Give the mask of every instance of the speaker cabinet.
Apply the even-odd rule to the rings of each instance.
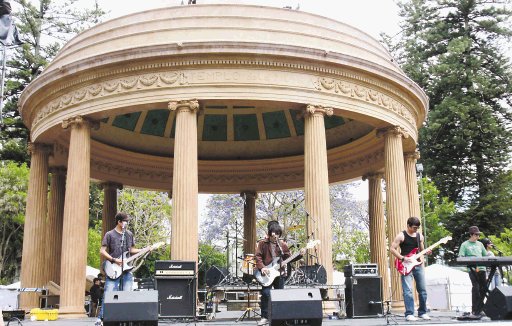
[[[348,277],[345,281],[345,289],[346,309],[347,317],[351,318],[364,317],[374,317],[383,313],[381,289],[381,277]]]
[[[158,325],[158,295],[157,291],[112,291],[108,292],[105,292],[104,307],[104,326],[110,326],[119,325],[125,323],[130,323],[130,325]]]
[[[270,291],[269,316],[270,326],[293,325],[301,325],[318,326],[322,325],[322,301],[319,289],[309,288],[304,289],[284,289],[276,290],[274,289]]]
[[[155,280],[155,285],[158,292],[158,299],[160,307],[160,317],[167,318],[195,317],[196,311],[196,278],[158,277],[157,277]]]
[[[512,319],[512,287],[498,286],[491,292],[484,306],[484,310],[485,314],[493,320],[502,320],[506,319],[508,320]]]
[[[207,270],[206,275],[206,284],[210,287],[212,287],[219,284],[228,274],[228,272],[226,268],[219,267],[215,266],[212,266]]]

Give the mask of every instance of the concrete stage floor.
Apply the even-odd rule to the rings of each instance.
[[[486,317],[476,321],[460,321],[456,319],[458,313],[454,312],[443,312],[433,311],[429,313],[433,320],[428,321],[420,320],[416,322],[409,322],[401,315],[393,315],[389,317],[389,325],[462,325],[475,325],[482,326],[493,325],[497,326],[508,325],[512,325],[512,321],[492,321]],[[206,326],[233,325],[247,326],[248,325],[255,326],[259,317],[255,318],[245,319],[244,321],[236,322],[237,318],[242,315],[243,311],[220,311],[213,320],[203,320],[199,321],[187,320],[160,320],[158,326],[171,325],[178,325],[182,326],[189,325],[202,325]],[[375,318],[365,318],[345,319],[331,320],[324,316],[322,325],[332,326],[337,325],[348,325],[352,326],[360,325],[364,326],[383,325],[387,325],[387,321],[385,317]],[[79,326],[94,325],[96,318],[82,318],[84,319],[68,320],[61,319],[54,321],[31,321],[28,319],[24,320],[21,325],[36,326]],[[10,325],[18,325],[18,322],[11,322]]]

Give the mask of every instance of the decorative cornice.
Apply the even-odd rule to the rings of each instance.
[[[336,175],[345,173],[351,171],[367,167],[384,161],[384,151],[377,151],[358,158],[343,162],[339,164],[335,164],[330,166],[329,171],[329,175]]]
[[[409,135],[402,127],[398,126],[391,126],[383,128],[377,130],[376,135],[378,137],[386,136],[390,135],[396,137],[400,137],[407,138],[410,136]]]
[[[391,111],[401,116],[414,126],[416,122],[416,119],[411,112],[414,110],[408,108],[403,104],[389,96],[377,90],[343,80],[322,77],[318,77],[314,82],[315,88],[320,91],[329,91],[342,96],[349,97],[365,101],[383,108],[389,111]]]
[[[197,112],[199,108],[199,104],[198,100],[194,99],[190,100],[170,101],[168,105],[169,110],[174,111],[181,112],[185,111],[186,112]]]
[[[167,180],[171,180],[172,174],[167,172],[157,171],[151,171],[140,168],[126,166],[126,165],[115,164],[110,162],[95,159],[91,159],[91,168],[99,172],[105,173],[110,175],[114,175],[122,177],[127,177],[136,178],[155,181]]]
[[[333,114],[333,108],[326,107],[319,105],[308,104],[306,107],[305,112],[306,115],[311,115],[309,116],[316,115],[322,115],[332,116]]]

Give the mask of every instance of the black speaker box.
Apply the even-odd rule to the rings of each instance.
[[[319,289],[309,288],[303,289],[283,289],[270,291],[269,314],[269,318],[270,326],[293,325],[301,325],[318,326],[322,325],[322,301]]]
[[[346,311],[348,318],[367,317],[374,317],[382,314],[383,312],[381,288],[381,277],[350,277],[345,279],[345,289]]]
[[[219,267],[215,266],[212,266],[207,270],[206,275],[206,284],[210,287],[212,287],[219,284],[228,274],[228,272],[226,268]]]
[[[158,299],[160,306],[160,317],[167,318],[195,317],[196,313],[196,278],[159,277],[155,277],[155,285],[158,292]]]
[[[512,287],[498,286],[491,292],[484,306],[484,310],[485,314],[493,320],[508,320],[512,319]]]
[[[158,325],[158,292],[149,290],[147,291],[113,291],[105,292],[104,307],[104,312],[103,317],[105,326],[111,326],[129,323],[135,325]]]

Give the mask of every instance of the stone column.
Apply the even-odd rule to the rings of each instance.
[[[180,260],[197,261],[198,251],[198,168],[197,143],[197,112],[199,108],[199,104],[197,100],[186,100],[182,101],[173,101],[169,103],[169,109],[176,112],[176,121],[174,147],[173,178],[173,187],[172,191],[173,201],[173,217],[171,223],[172,236],[171,237],[171,259],[176,260]]]
[[[63,318],[85,317],[84,301],[87,252],[89,209],[90,156],[90,138],[91,122],[80,116],[63,121],[63,129],[71,128],[70,138],[65,197],[61,265],[61,286],[59,316]]]
[[[244,246],[244,255],[249,254],[255,254],[256,244],[257,240],[256,227],[256,203],[257,193],[254,191],[245,191],[241,193],[242,198],[244,198],[244,233],[243,237],[245,241],[243,242]]]
[[[369,232],[370,236],[370,250],[371,262],[378,264],[379,273],[382,278],[383,300],[390,300],[390,287],[388,267],[388,256],[386,240],[386,229],[383,204],[382,189],[381,187],[383,175],[379,173],[373,173],[362,177],[369,180],[369,216],[370,228]]]
[[[304,157],[305,161],[305,202],[306,210],[310,213],[307,222],[307,235],[322,242],[313,250],[317,253],[319,261],[325,268],[327,272],[327,284],[332,284],[333,276],[332,253],[332,227],[330,209],[328,169],[324,115],[333,115],[333,108],[325,108],[321,106],[311,105],[307,105],[305,113],[305,133],[304,137],[305,141]]]
[[[385,128],[378,131],[378,136],[384,135],[385,167],[386,193],[387,223],[388,225],[388,238],[390,246],[397,234],[406,228],[406,222],[409,216],[409,211],[404,165],[402,139],[409,136],[400,127],[394,126],[393,127]],[[389,254],[391,277],[392,300],[397,301],[401,301],[403,306],[403,295],[401,286],[400,275],[394,267],[394,261],[395,257],[391,254]],[[401,303],[395,303],[396,307]]]
[[[48,179],[48,159],[51,151],[51,147],[47,145],[36,143],[28,144],[31,155],[31,159],[26,207],[26,213],[24,226],[24,230],[21,273],[20,277],[21,283],[21,287],[43,287],[47,281],[47,274],[44,250],[45,251],[46,237],[51,236],[46,233],[47,213]],[[27,293],[20,293],[20,307],[25,310],[29,310],[32,308],[39,307],[38,294],[26,292]]]
[[[415,152],[407,153],[404,154],[404,161],[406,181],[408,197],[409,208],[410,216],[414,216],[422,219],[419,200],[418,184],[416,174],[416,163],[420,156],[419,152]]]
[[[63,216],[64,210],[65,188],[66,169],[63,167],[50,167],[51,178],[48,213],[48,227],[49,231],[52,236],[48,243],[47,260],[50,268],[48,280],[60,285],[61,254],[62,244]]]
[[[115,217],[117,213],[117,193],[118,189],[122,189],[123,187],[121,184],[112,182],[104,182],[99,185],[103,189],[104,197],[103,201],[102,218],[102,238],[105,233],[112,229],[116,226]]]

